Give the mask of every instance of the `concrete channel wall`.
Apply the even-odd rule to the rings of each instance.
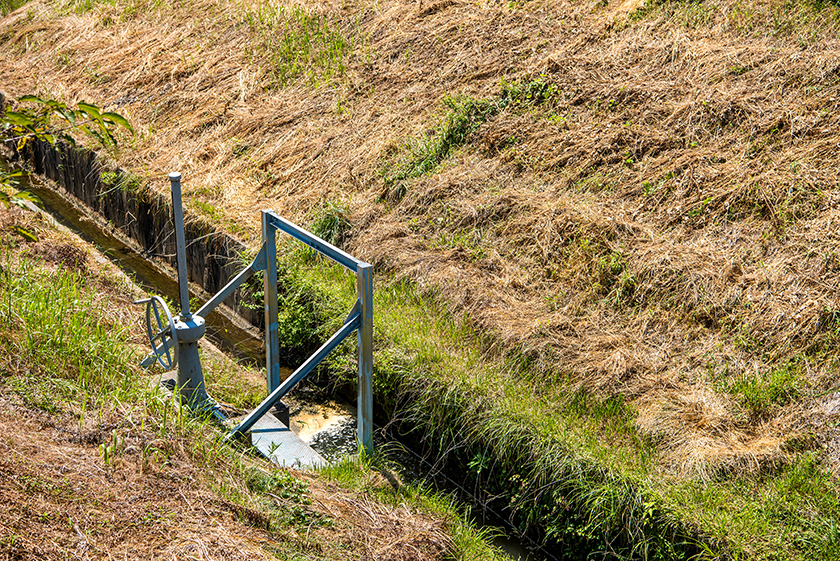
[[[153,191],[147,186],[130,181],[129,173],[120,169],[106,169],[92,151],[68,146],[55,147],[45,142],[34,142],[27,146],[24,156],[34,167],[35,172],[52,180],[67,195],[71,196],[120,230],[142,255],[165,261],[175,268],[175,240],[170,199]],[[186,253],[188,277],[210,295],[216,293],[246,265],[241,256],[245,254],[246,246],[222,231],[187,216],[186,229],[187,248]],[[251,299],[238,290],[224,302],[240,317],[256,327],[264,328],[264,315],[262,309],[255,309]],[[103,181],[104,173],[108,173],[109,181]]]

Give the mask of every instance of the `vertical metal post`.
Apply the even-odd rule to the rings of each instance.
[[[357,292],[361,303],[360,312],[360,324],[358,330],[358,395],[357,412],[358,442],[360,449],[364,449],[369,455],[373,450],[372,429],[373,425],[372,396],[373,340],[373,311],[372,266],[366,263],[358,264],[356,274]]]
[[[278,308],[277,285],[276,229],[270,220],[270,211],[262,210],[262,233],[265,250],[266,267],[264,273],[264,294],[266,345],[266,370],[267,388],[270,395],[280,384],[279,344],[278,335]]]
[[[181,188],[181,173],[173,172],[168,175],[171,183],[172,202],[176,243],[176,255],[181,313],[174,321],[172,327],[177,334],[179,353],[177,380],[177,386],[184,403],[191,407],[204,408],[209,404],[206,392],[197,342],[205,333],[204,319],[198,315],[193,316],[190,310],[189,291],[187,271],[185,236]]]
[[[168,174],[171,184],[172,201],[176,241],[176,257],[178,276],[180,303],[181,310],[180,315],[182,319],[187,320],[191,319],[185,249],[185,242],[184,223],[181,190],[181,174],[177,172],[173,172]]]

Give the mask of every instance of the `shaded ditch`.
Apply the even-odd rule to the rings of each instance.
[[[518,537],[516,529],[499,514],[489,510],[471,493],[436,465],[384,431],[378,426],[374,432],[374,446],[385,458],[389,468],[394,470],[402,481],[418,484],[426,488],[457,497],[460,502],[470,506],[472,518],[478,526],[488,528],[494,535],[493,544],[513,559],[521,561],[546,561],[557,558],[524,536]],[[288,401],[290,413],[290,427],[303,441],[329,461],[334,461],[356,452],[356,436],[357,420],[355,407],[342,401],[315,396],[309,397],[305,388]]]
[[[156,192],[125,170],[103,168],[92,151],[53,146],[43,142],[28,143],[24,156],[33,166],[36,173],[55,182],[61,189],[110,226],[113,234],[119,236],[143,258],[164,263],[172,267],[176,267],[174,227],[171,220],[171,205],[167,198]],[[186,247],[187,270],[190,281],[208,295],[215,294],[247,264],[248,247],[210,224],[193,219],[185,224],[186,239],[191,241]],[[247,294],[238,290],[224,302],[232,312],[260,330],[264,321],[262,311]]]
[[[163,295],[172,302],[178,302],[178,283],[169,272],[143,255],[113,229],[92,219],[89,214],[50,188],[31,183],[26,187],[41,199],[45,208],[56,220],[99,248],[102,254],[118,266],[132,275],[134,282],[151,294]],[[260,334],[257,329],[223,309],[218,309],[207,318],[207,335],[213,342],[238,358],[253,363],[263,363],[264,350]],[[191,285],[191,295],[204,300],[205,294],[196,294],[195,287]]]

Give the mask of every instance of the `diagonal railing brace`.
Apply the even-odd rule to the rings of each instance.
[[[307,360],[270,394],[266,398],[263,402],[242,420],[238,426],[234,428],[226,438],[228,440],[239,436],[250,430],[253,425],[269,411],[272,406],[289,392],[295,385],[301,381],[333,350],[349,335],[358,328],[361,322],[358,312],[349,322],[345,324]]]

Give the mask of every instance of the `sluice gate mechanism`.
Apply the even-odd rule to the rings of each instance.
[[[251,442],[265,455],[280,464],[303,467],[321,464],[325,461],[304,443],[272,413],[272,408],[282,406],[280,400],[309,374],[330,352],[355,331],[358,339],[358,368],[357,439],[360,451],[372,452],[372,335],[373,329],[372,266],[361,261],[269,210],[262,210],[262,245],[255,259],[193,314],[191,309],[186,262],[186,249],[180,173],[170,173],[170,179],[175,236],[180,312],[175,317],[163,299],[156,295],[135,302],[146,305],[146,329],[153,352],[141,363],[145,368],[157,363],[168,371],[174,371],[174,390],[180,402],[198,412],[210,413],[232,426],[227,439],[239,438],[250,434]],[[311,249],[351,271],[356,277],[357,299],[341,328],[287,378],[281,382],[279,356],[276,234],[278,230],[305,244]],[[262,272],[264,281],[266,370],[268,396],[252,411],[241,419],[227,420],[207,392],[197,343],[205,334],[205,318],[240,286],[258,272]]]

